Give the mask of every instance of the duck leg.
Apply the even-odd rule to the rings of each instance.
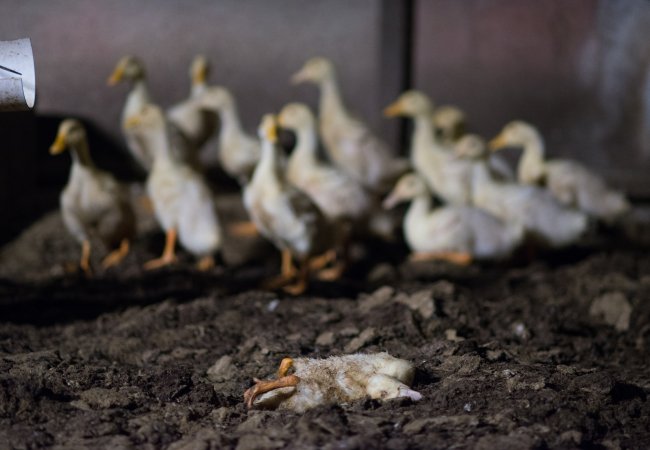
[[[292,255],[290,251],[285,249],[286,250],[282,250],[281,257],[281,274],[271,279],[264,283],[264,288],[272,290],[277,289],[286,285],[291,282],[291,280],[295,278],[297,271],[293,264]]]
[[[211,255],[210,255],[202,257],[197,263],[196,266],[198,270],[204,272],[209,270],[215,267],[215,261],[213,256]]]
[[[446,261],[459,266],[468,266],[472,261],[472,255],[467,252],[460,252],[442,251],[440,252],[432,252],[428,253],[424,252],[413,253],[409,259],[415,262],[439,260]]]
[[[92,270],[90,264],[91,242],[87,239],[82,242],[82,253],[79,265],[82,270],[86,276],[92,276]]]
[[[102,262],[102,267],[105,269],[116,265],[120,263],[126,256],[129,252],[130,248],[130,244],[128,239],[123,239],[120,244],[119,248],[114,250],[107,255]]]
[[[297,281],[294,283],[283,287],[284,291],[292,295],[299,295],[305,292],[307,288],[308,284],[310,271],[310,266],[309,261],[310,260],[306,259],[300,262],[300,266],[297,275]]]
[[[166,232],[166,241],[164,250],[162,256],[146,263],[145,262],[144,269],[149,270],[156,269],[173,263],[176,261],[175,250],[175,246],[177,235],[176,229],[172,228]]]
[[[287,357],[282,360],[280,365],[278,369],[278,377],[281,378],[286,376],[288,372],[293,366],[293,359]]]
[[[228,229],[231,234],[236,237],[251,237],[259,235],[259,231],[253,222],[249,221],[243,221],[241,222],[237,222],[229,225]]]
[[[275,380],[264,380],[254,379],[255,385],[248,389],[244,393],[244,399],[248,409],[252,408],[255,400],[257,396],[276,389],[287,387],[295,387],[300,382],[300,378],[295,375],[288,375]]]

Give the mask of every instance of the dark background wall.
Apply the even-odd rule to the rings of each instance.
[[[650,3],[645,0],[412,0],[408,1],[376,0],[166,0],[114,1],[61,0],[39,1],[1,0],[0,40],[32,37],[37,69],[37,116],[0,114],[0,127],[6,140],[0,183],[2,209],[10,214],[36,201],[30,212],[53,205],[67,172],[68,160],[46,156],[47,144],[54,136],[53,124],[43,125],[43,117],[80,116],[96,123],[98,134],[120,145],[119,117],[127,87],[108,88],[104,83],[118,58],[126,54],[138,54],[147,64],[152,94],[165,107],[187,96],[188,86],[187,68],[195,53],[205,53],[213,63],[212,82],[229,86],[237,97],[246,127],[252,131],[263,113],[277,110],[287,101],[302,100],[316,106],[316,90],[310,86],[292,87],[287,78],[310,56],[325,55],[335,60],[348,104],[396,147],[401,145],[397,122],[382,118],[381,109],[408,85],[423,89],[439,103],[455,103],[467,111],[473,129],[489,137],[510,119],[523,118],[538,124],[547,139],[550,154],[579,158],[634,195],[650,198],[650,89]]]

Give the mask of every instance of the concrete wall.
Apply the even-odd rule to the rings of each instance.
[[[414,66],[414,86],[426,91],[439,103],[454,103],[468,112],[473,130],[491,137],[508,121],[521,118],[539,125],[547,139],[548,154],[579,159],[603,174],[614,184],[638,195],[650,195],[650,93],[650,2],[643,0],[544,0],[421,0],[416,2]]]

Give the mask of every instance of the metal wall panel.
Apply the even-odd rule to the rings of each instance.
[[[647,37],[650,29],[650,2],[642,0],[579,0],[574,1],[554,0],[416,0],[415,11],[414,86],[426,91],[439,103],[455,103],[467,112],[473,129],[486,136],[494,135],[509,119],[521,118],[539,125],[546,139],[549,154],[579,159],[603,174],[614,184],[638,195],[650,196],[650,183],[647,179],[650,172],[650,41]]]

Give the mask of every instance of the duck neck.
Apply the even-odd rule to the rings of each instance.
[[[230,140],[240,138],[244,133],[238,113],[236,105],[232,103],[227,105],[220,110],[221,129],[220,138],[220,145],[223,145]]]
[[[411,145],[411,159],[416,166],[419,165],[419,161],[426,160],[431,152],[435,152],[437,149],[436,143],[437,143],[429,117],[431,116],[423,113],[414,117],[414,127]]]
[[[150,131],[142,135],[142,138],[146,147],[151,150],[155,164],[172,162],[172,154],[170,144],[170,140],[167,127],[166,125],[163,126]]]
[[[253,175],[252,183],[261,183],[268,189],[279,189],[282,183],[282,180],[280,174],[281,171],[279,165],[277,151],[277,146],[273,143],[265,139],[262,142],[262,150],[260,159]]]
[[[70,145],[71,152],[73,161],[73,165],[82,167],[90,169],[94,169],[95,165],[90,155],[87,141],[84,139],[77,143]]]
[[[298,130],[294,130],[296,134],[296,146],[290,158],[290,164],[295,165],[299,165],[301,168],[315,165],[317,162],[316,149],[317,151],[317,137],[313,125]]]
[[[203,82],[199,82],[201,83],[193,83],[191,86],[190,92],[190,96],[191,98],[195,98],[199,96],[204,93],[207,88],[207,83]]]
[[[430,212],[431,208],[431,197],[427,192],[423,192],[414,197],[410,205],[406,214],[405,219],[407,223],[420,223],[423,218]]]
[[[320,116],[341,117],[347,117],[347,112],[343,103],[337,81],[335,76],[333,75],[324,79],[320,84],[321,95],[320,96]]]
[[[133,81],[132,88],[128,95],[124,111],[124,117],[127,118],[138,113],[142,108],[144,106],[150,102],[150,99],[146,83],[145,77],[139,77]]]
[[[518,177],[521,182],[528,183],[537,183],[544,175],[544,144],[543,139],[539,133],[535,132],[523,145],[523,154],[520,162],[518,166]]]

